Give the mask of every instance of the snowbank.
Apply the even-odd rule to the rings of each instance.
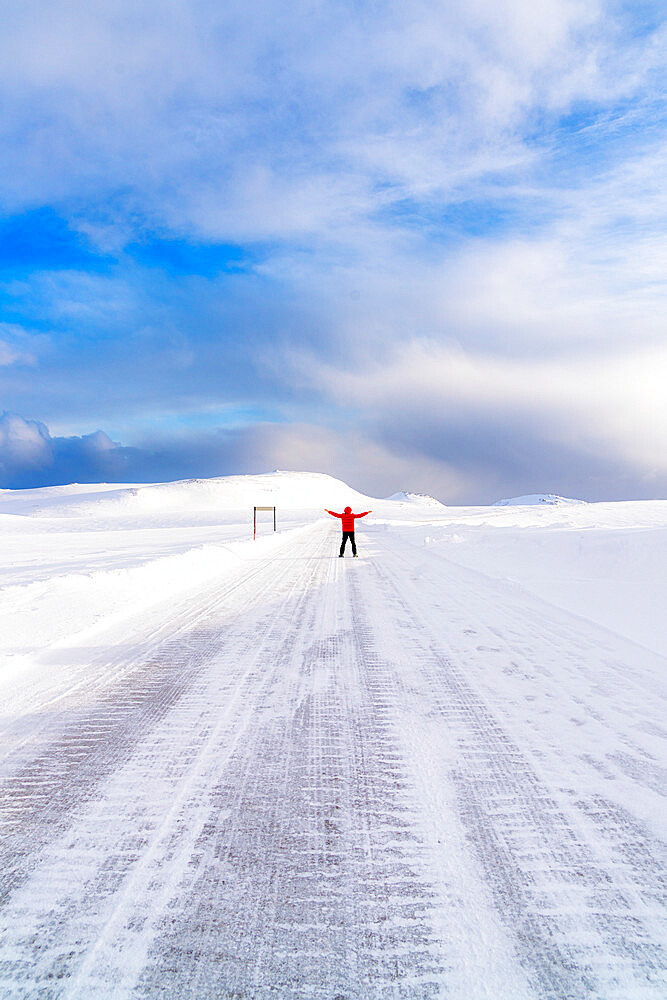
[[[213,540],[192,546],[195,536],[175,539],[171,547],[154,533],[140,532],[133,549],[124,547],[122,533],[100,536],[97,550],[76,543],[87,538],[82,534],[63,537],[74,545],[67,561],[48,553],[42,564],[31,551],[32,575],[24,567],[12,575],[12,566],[3,575],[0,590],[0,651],[4,652],[5,665],[27,665],[31,656],[47,647],[79,644],[90,641],[98,629],[104,629],[164,601],[172,601],[181,594],[192,592],[214,581],[226,579],[248,560],[277,550],[292,540],[294,533],[303,529],[293,528],[286,532],[265,534],[251,542],[246,529],[244,538],[232,538],[224,543]],[[38,538],[42,549],[48,549],[48,539]],[[116,552],[106,552],[106,545],[112,547],[119,542]]]
[[[420,531],[422,542],[433,552],[466,567],[524,589],[554,605],[595,622],[658,653],[667,655],[667,619],[663,613],[667,586],[667,501],[547,505],[461,509],[457,520],[452,519],[443,530]]]

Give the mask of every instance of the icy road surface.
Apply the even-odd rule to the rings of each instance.
[[[595,625],[415,546],[380,525],[360,532],[360,560],[336,558],[337,526],[322,521],[289,536],[270,552],[255,550],[218,580],[97,634],[96,646],[62,648],[3,690],[1,789],[2,826],[0,992],[1,998],[193,998],[322,998],[326,1000],[451,997],[460,1000],[630,1000],[665,997],[664,818],[664,659]]]

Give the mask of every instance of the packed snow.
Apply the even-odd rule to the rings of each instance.
[[[408,490],[378,501],[324,474],[279,473],[149,485],[105,484],[0,492],[0,531],[5,555],[0,583],[0,813],[1,847],[0,996],[4,998],[324,998],[445,997],[460,1000],[662,1000],[667,993],[664,890],[665,816],[667,502],[585,503],[549,494],[516,498],[488,507],[452,507]],[[339,522],[324,512],[350,507],[373,512],[357,525],[360,559],[338,559]],[[277,515],[258,513],[258,539],[252,540],[253,507],[276,505]]]

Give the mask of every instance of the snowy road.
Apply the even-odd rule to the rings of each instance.
[[[667,996],[664,876],[667,853],[659,838],[664,806],[664,659],[587,622],[406,542],[382,525],[361,533],[360,560],[335,558],[336,527],[322,522],[289,536],[269,554],[251,556],[215,583],[97,634],[97,645],[56,649],[8,692],[2,719],[0,993],[1,998],[322,998],[328,1000],[452,997],[458,1000],[632,1000]]]

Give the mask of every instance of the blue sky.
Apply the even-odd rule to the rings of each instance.
[[[665,82],[667,18],[661,3],[496,0],[394,3],[177,0],[141,3],[27,0],[4,10],[0,49],[0,487],[17,488],[73,481],[146,481],[294,468],[328,472],[378,496],[404,488],[430,492],[453,504],[541,491],[603,499],[667,497],[666,151]]]

